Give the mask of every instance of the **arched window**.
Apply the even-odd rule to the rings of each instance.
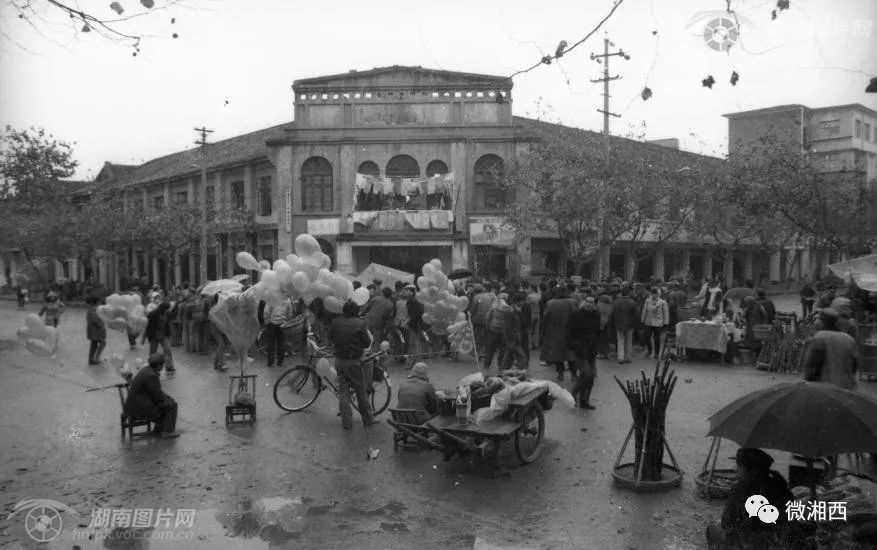
[[[303,163],[301,171],[302,203],[302,211],[320,211],[325,212],[333,210],[333,170],[329,161],[321,157],[311,157]]]
[[[374,162],[370,161],[363,161],[359,166],[356,173],[378,177],[380,174],[378,165]]]
[[[506,201],[506,192],[501,186],[504,168],[502,159],[496,155],[489,154],[483,156],[476,161],[474,169],[475,199],[475,209],[500,209]]]
[[[427,167],[426,172],[427,177],[431,177],[435,175],[443,175],[448,173],[448,168],[446,164],[442,161],[438,160],[434,160],[429,163]]]
[[[405,178],[420,177],[420,169],[416,160],[412,157],[408,155],[396,155],[388,163],[386,169],[386,176],[391,178],[396,177]]]

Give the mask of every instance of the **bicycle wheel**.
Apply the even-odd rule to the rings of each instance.
[[[302,411],[314,402],[324,388],[322,381],[315,369],[308,365],[297,365],[284,373],[276,382],[273,391],[274,400],[281,409],[291,412]]]

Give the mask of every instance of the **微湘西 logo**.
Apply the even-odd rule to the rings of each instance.
[[[81,520],[83,516],[65,504],[57,501],[46,499],[24,499],[17,504],[6,519],[10,519],[18,513],[27,510],[25,518],[25,530],[34,541],[42,543],[51,541],[59,535],[63,527],[62,512]]]
[[[779,512],[777,508],[769,503],[768,499],[761,495],[751,495],[746,501],[744,506],[750,518],[757,517],[764,523],[771,523],[775,524],[779,516]]]

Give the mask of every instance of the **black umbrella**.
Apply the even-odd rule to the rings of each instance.
[[[710,427],[708,436],[726,438],[744,447],[775,449],[809,457],[821,457],[844,453],[871,452],[877,448],[877,400],[862,393],[842,389],[832,384],[819,382],[782,383],[744,396],[709,417]],[[808,459],[808,468],[812,468],[812,459]],[[816,491],[811,483],[811,494]]]
[[[462,279],[473,276],[473,274],[469,269],[456,269],[451,272],[448,276],[449,279],[454,280]]]

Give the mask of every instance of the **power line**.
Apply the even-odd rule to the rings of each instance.
[[[561,57],[583,43],[601,28],[604,23],[612,16],[624,0],[617,0],[608,14],[583,38],[571,46],[566,46],[565,42],[561,42],[556,51],[555,55],[544,56],[541,60],[529,68],[515,72],[506,79],[509,80],[518,75],[527,73],[544,64],[550,64],[552,61]]]

